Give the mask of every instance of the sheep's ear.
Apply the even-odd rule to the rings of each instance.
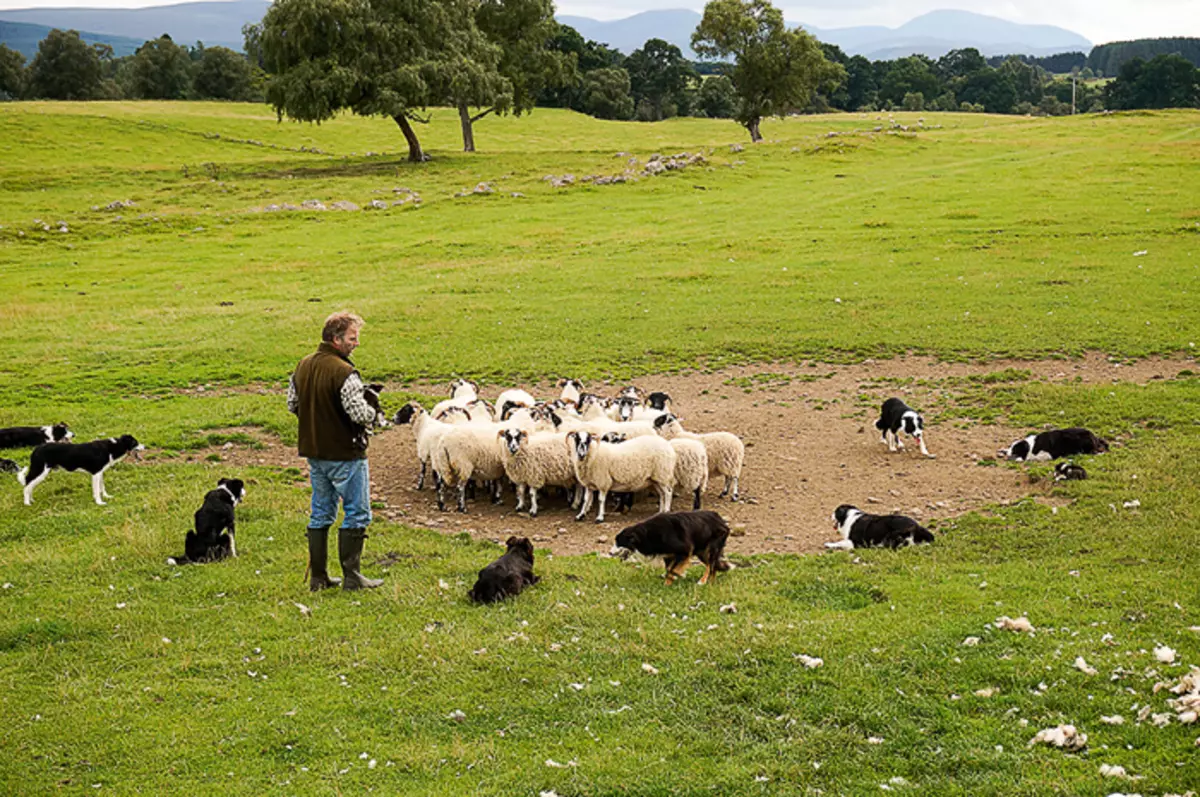
[[[496,434],[497,439],[503,439],[507,430],[498,430]]]

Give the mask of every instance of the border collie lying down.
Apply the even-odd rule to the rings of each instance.
[[[617,535],[610,555],[626,558],[634,552],[650,557],[663,556],[666,569],[665,579],[668,586],[683,576],[694,555],[706,566],[699,583],[704,585],[719,571],[726,571],[732,568],[723,558],[724,549],[730,530],[725,520],[716,512],[703,510],[686,512],[661,513],[626,528]]]
[[[1083,467],[1070,462],[1062,462],[1057,464],[1054,470],[1054,481],[1079,480],[1084,480],[1088,478],[1088,474]]]
[[[134,452],[135,458],[140,458],[139,452],[145,449],[133,436],[128,434],[117,438],[108,438],[80,444],[66,443],[48,443],[38,446],[32,453],[29,468],[21,470],[16,477],[24,487],[24,505],[31,505],[33,489],[46,478],[51,470],[84,471],[92,476],[93,497],[97,505],[105,505],[103,498],[111,498],[104,486],[104,472],[128,453]]]
[[[903,546],[934,542],[933,534],[921,526],[914,519],[900,515],[869,515],[850,505],[840,505],[831,516],[835,527],[844,537],[841,541],[824,543],[826,548],[848,550],[858,548],[883,547],[895,549]]]
[[[235,507],[245,498],[245,488],[242,480],[220,478],[216,488],[205,495],[201,508],[194,514],[194,530],[187,533],[185,541],[185,552],[182,556],[169,558],[167,564],[174,565],[208,562],[237,556],[235,534]]]
[[[34,447],[45,443],[70,441],[74,437],[74,433],[70,431],[66,423],[61,423],[50,426],[32,427],[15,427],[0,429],[0,449]]]
[[[512,536],[506,541],[507,552],[478,572],[478,580],[468,594],[470,600],[477,603],[492,603],[518,594],[528,586],[534,585],[540,580],[532,571],[534,560],[534,548],[528,538]]]
[[[999,455],[1018,462],[1029,460],[1037,460],[1046,461],[1074,455],[1097,454],[1108,451],[1110,445],[1087,429],[1075,427],[1067,429],[1057,429],[1034,434],[1013,443],[1006,449],[999,450]]]
[[[924,421],[921,415],[898,398],[891,397],[882,404],[880,417],[875,423],[875,427],[882,431],[882,441],[888,445],[890,453],[905,448],[898,435],[902,431],[918,441],[921,453],[927,457],[936,458],[927,450],[923,434]]]

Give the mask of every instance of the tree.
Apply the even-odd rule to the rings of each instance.
[[[847,73],[846,89],[847,97],[846,110],[858,110],[864,108],[874,108],[878,99],[878,85],[875,78],[875,70],[873,64],[865,57],[861,55],[855,55],[849,59],[845,66]]]
[[[244,56],[227,48],[218,46],[203,49],[195,68],[193,83],[193,92],[196,97],[225,100],[244,101],[255,99],[257,94],[254,84],[254,69]]]
[[[1018,57],[1012,56],[1007,59],[998,67],[998,71],[1009,79],[1017,94],[1017,101],[1027,101],[1037,105],[1044,93],[1045,77],[1045,71],[1039,67],[1026,63]],[[1002,113],[1007,111],[998,111]]]
[[[914,55],[892,61],[880,85],[879,97],[895,106],[900,106],[908,93],[920,93],[924,97],[935,97],[944,92],[944,86],[932,69],[932,61],[923,55]]]
[[[729,76],[741,99],[735,119],[747,129],[753,141],[761,141],[760,123],[763,116],[784,114],[793,108],[807,106],[811,93],[823,82],[836,79],[840,66],[832,64],[825,58],[817,41],[801,29],[787,30],[782,13],[766,0],[712,0],[706,5],[703,17],[691,40],[693,49],[701,56],[712,59],[733,57],[736,61]]]
[[[185,99],[192,83],[191,59],[186,49],[175,44],[169,35],[165,34],[159,38],[147,41],[137,50],[130,63],[130,89],[133,96],[145,99],[170,100]]]
[[[582,112],[584,95],[583,76],[594,70],[620,67],[625,59],[619,51],[591,40],[586,40],[573,27],[555,22],[554,33],[547,42],[547,48],[564,62],[568,74],[562,85],[548,85],[539,93],[538,104],[551,107],[563,107]]]
[[[964,48],[950,51],[936,61],[936,72],[941,79],[948,82],[956,78],[964,77],[987,67],[987,62],[983,55],[975,48]]]
[[[981,106],[985,112],[1003,114],[1012,113],[1018,102],[1029,102],[1020,99],[1009,72],[988,67],[971,74],[961,81],[956,92],[956,97],[963,102]]]
[[[583,78],[583,109],[585,113],[604,119],[626,120],[632,117],[635,105],[630,93],[631,89],[629,73],[623,68],[603,68],[587,72]]]
[[[21,96],[24,89],[25,79],[25,57],[20,53],[11,49],[4,44],[0,44],[0,99],[15,99]]]
[[[1148,62],[1135,58],[1122,64],[1115,80],[1104,87],[1104,105],[1111,110],[1146,108],[1193,107],[1200,103],[1200,72],[1186,59],[1178,55],[1158,55]]]
[[[466,0],[277,0],[268,10],[259,28],[251,28],[246,38],[248,51],[260,54],[271,77],[265,94],[279,116],[320,123],[346,108],[360,116],[388,116],[404,134],[412,163],[427,160],[411,122],[425,122],[419,113],[431,103],[445,99],[455,76],[462,74],[470,54],[460,50],[463,40],[461,25],[472,25]]]
[[[646,41],[642,48],[634,51],[625,61],[624,66],[630,77],[631,89],[635,103],[644,99],[649,104],[651,121],[658,121],[671,114],[664,113],[668,102],[677,106],[684,101],[684,92],[699,79],[695,71],[683,57],[679,48],[661,39],[654,38]]]
[[[29,68],[29,93],[32,97],[62,100],[83,100],[92,99],[99,95],[101,90],[102,66],[100,53],[81,39],[77,31],[54,29],[39,43],[38,51]]]
[[[717,75],[703,80],[699,90],[697,104],[699,109],[709,118],[733,118],[737,109],[737,94],[732,82],[726,75]]]

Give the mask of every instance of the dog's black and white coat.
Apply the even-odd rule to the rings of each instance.
[[[1054,481],[1079,480],[1084,480],[1088,478],[1088,474],[1083,467],[1070,462],[1062,462],[1056,465],[1054,472]]]
[[[33,447],[46,443],[70,441],[74,436],[65,422],[59,424],[37,427],[15,427],[0,429],[0,449],[7,449]]]
[[[886,400],[882,405],[880,418],[875,423],[876,428],[882,432],[881,441],[887,444],[891,452],[905,448],[899,437],[901,430],[919,442],[921,453],[930,458],[935,457],[927,451],[923,432],[924,422],[922,416],[898,398],[893,397]]]
[[[694,555],[707,567],[699,583],[704,585],[719,571],[730,570],[730,565],[723,559],[724,549],[730,530],[725,520],[716,512],[704,510],[700,511],[661,513],[626,528],[617,535],[611,554],[624,558],[635,552],[650,557],[663,557],[666,570],[665,579],[668,586],[682,576]]]
[[[375,427],[386,428],[389,424],[386,418],[386,414],[382,411],[380,400],[380,394],[385,389],[382,384],[373,383],[364,385],[363,390],[363,399],[368,406],[375,411],[375,418],[369,426],[358,426],[355,437],[356,445],[362,448],[366,448],[370,437]]]
[[[904,546],[934,542],[934,535],[911,518],[900,515],[869,515],[851,505],[840,505],[831,516],[835,526],[843,537],[841,541],[824,543],[826,548],[850,550],[856,548],[882,547],[895,549]]]
[[[182,556],[169,558],[167,563],[174,565],[208,562],[237,556],[236,541],[235,508],[245,497],[245,486],[243,480],[220,478],[217,483],[217,488],[206,493],[201,508],[194,514],[194,530],[187,533],[185,541],[185,552]]]
[[[1045,461],[1076,455],[1098,454],[1108,451],[1109,445],[1089,430],[1077,427],[1066,429],[1058,429],[1034,434],[1013,443],[1006,449],[999,451],[1000,456],[1019,462],[1028,460]]]
[[[145,449],[133,436],[128,434],[117,438],[108,438],[80,444],[66,443],[48,443],[38,446],[32,453],[29,468],[21,470],[16,477],[24,487],[24,504],[31,505],[33,488],[45,479],[51,470],[84,471],[91,475],[94,501],[99,505],[105,505],[104,498],[112,497],[106,492],[103,472],[132,451],[136,455]]]
[[[468,594],[469,600],[479,603],[490,603],[509,597],[517,595],[527,587],[536,584],[540,579],[533,574],[534,548],[528,538],[512,536],[506,542],[507,552],[478,572],[478,580]]]
[[[5,458],[0,458],[0,472],[5,472],[18,473],[20,469],[18,463],[13,460]]]

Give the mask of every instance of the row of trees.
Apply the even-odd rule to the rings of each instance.
[[[190,48],[177,45],[166,35],[143,44],[133,55],[115,59],[109,45],[87,45],[76,32],[54,29],[40,42],[38,53],[27,67],[21,54],[0,44],[0,95],[9,98],[35,98],[77,100],[112,99],[218,99],[246,101],[263,99],[264,73],[250,64],[243,55],[223,47],[206,48],[201,42]]]

